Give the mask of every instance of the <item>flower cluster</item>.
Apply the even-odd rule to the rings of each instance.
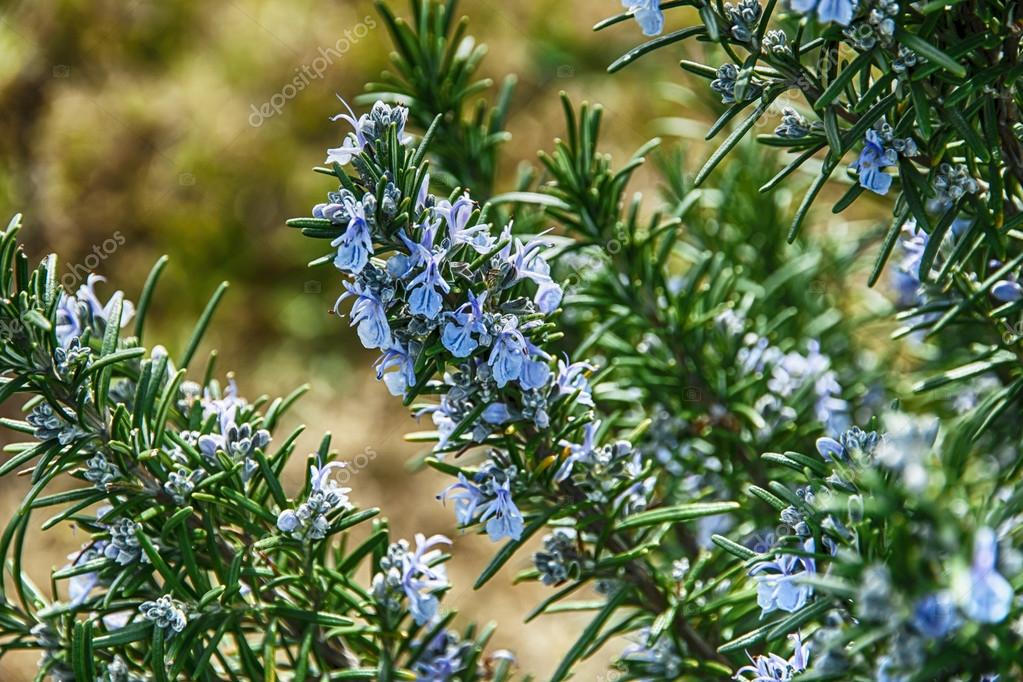
[[[804,606],[813,594],[812,586],[801,579],[816,573],[816,563],[812,555],[815,549],[814,539],[810,538],[804,541],[799,549],[806,554],[780,553],[775,559],[758,562],[751,567],[749,575],[755,578],[757,586],[757,600],[763,615],[779,610],[791,613],[796,612]]]
[[[125,327],[131,320],[134,314],[134,305],[129,301],[122,301],[123,293],[118,291],[104,304],[100,302],[95,290],[96,283],[105,281],[104,277],[94,274],[89,274],[86,283],[81,285],[75,295],[61,291],[57,309],[55,332],[59,346],[69,350],[75,340],[90,336],[102,338],[111,315],[120,301],[120,327]]]
[[[321,441],[305,496],[290,507],[279,476],[295,449],[298,432],[270,453],[271,432],[300,392],[266,403],[244,401],[232,379],[223,391],[216,380],[188,381],[176,365],[188,366],[210,316],[204,317],[187,351],[173,364],[164,348],[140,346],[147,305],[140,306],[134,334],[123,338],[114,324],[134,311],[120,293],[102,307],[94,298],[95,277],[72,297],[55,288],[56,260],[51,257],[26,275],[26,257],[15,239],[20,226],[15,220],[0,237],[0,300],[0,327],[18,330],[4,340],[0,371],[5,413],[12,394],[24,394],[24,420],[6,418],[3,424],[26,439],[8,444],[11,454],[0,466],[3,474],[27,468],[34,479],[18,511],[5,524],[4,562],[10,566],[26,566],[31,510],[46,505],[52,512],[48,525],[72,521],[89,539],[52,577],[55,590],[40,591],[23,575],[5,605],[0,634],[8,647],[40,654],[39,679],[126,681],[208,675],[212,668],[198,660],[201,651],[219,674],[240,679],[261,678],[250,652],[286,652],[299,678],[356,664],[384,677],[400,677],[415,668],[423,680],[508,680],[509,670],[495,676],[472,663],[484,647],[473,626],[449,639],[413,650],[398,645],[408,633],[406,615],[425,623],[438,617],[440,595],[447,586],[429,548],[444,539],[421,540],[418,551],[402,558],[398,568],[402,602],[386,613],[360,606],[371,592],[358,578],[388,541],[385,523],[357,541],[346,530],[375,516],[378,510],[350,511],[346,490],[329,479],[336,469],[328,438]],[[342,624],[341,632],[323,627],[314,647],[304,646],[311,622]],[[225,613],[243,639],[222,639]],[[156,267],[141,300],[148,301],[161,266]],[[357,647],[350,648],[349,633],[359,631]]]
[[[711,90],[721,96],[721,102],[725,104],[734,104],[738,101],[736,97],[736,87],[739,74],[739,67],[731,63],[727,63],[720,66],[716,72],[716,77],[710,83]],[[757,79],[751,78],[742,101],[747,101],[755,99],[762,89],[762,84]]]
[[[328,516],[333,512],[351,507],[347,494],[352,489],[339,486],[337,482],[329,479],[333,470],[344,467],[344,463],[332,462],[321,467],[311,466],[309,478],[310,491],[308,497],[295,509],[282,510],[277,516],[277,528],[297,540],[323,540],[327,535],[330,522]]]
[[[139,607],[140,613],[148,620],[154,622],[155,626],[165,631],[169,637],[181,632],[185,627],[188,621],[186,614],[181,604],[168,595],[164,595],[153,601],[145,601]]]
[[[725,3],[724,7],[725,13],[731,22],[731,33],[737,41],[747,43],[752,41],[759,20],[762,14],[762,10],[759,0],[739,0],[738,4]]]
[[[543,538],[543,550],[534,553],[533,558],[534,564],[540,576],[541,582],[548,586],[558,585],[578,574],[584,559],[580,552],[576,530],[569,528],[558,528]]]
[[[453,678],[466,667],[471,644],[462,640],[457,634],[447,629],[442,629],[426,643],[413,668],[417,682],[447,682]]]
[[[563,291],[553,280],[543,252],[549,245],[542,237],[525,243],[512,235],[510,223],[496,236],[466,192],[445,200],[429,193],[429,174],[421,174],[412,194],[404,195],[392,178],[385,181],[380,196],[369,188],[360,197],[349,187],[342,187],[313,210],[313,218],[344,229],[331,243],[336,249],[333,265],[349,276],[335,310],[347,299],[352,301],[349,317],[365,347],[383,352],[376,365],[377,375],[394,395],[405,395],[424,378],[418,366],[426,350],[438,344],[461,364],[445,380],[448,388],[440,405],[429,410],[443,437],[460,425],[479,443],[497,426],[525,416],[543,425],[548,402],[557,396],[549,355],[537,343],[546,331],[543,319],[559,306]],[[332,149],[330,162],[352,164],[363,176],[378,171],[356,153],[376,154],[375,145],[389,129],[402,145],[408,142],[402,131],[407,110],[379,103],[364,117],[342,116],[356,128],[346,139],[343,153]],[[405,224],[398,220],[399,205],[412,216]],[[520,296],[527,282],[535,288],[531,299]],[[462,424],[468,414],[477,414],[474,423]]]
[[[451,497],[455,502],[455,515],[460,526],[469,526],[476,523],[484,523],[487,534],[495,542],[505,538],[520,539],[524,528],[524,519],[514,501],[513,488],[517,473],[514,466],[502,466],[492,459],[486,462],[474,475],[471,481],[461,474],[458,481],[448,486],[437,498],[443,501]]]
[[[821,533],[829,555],[827,573],[833,576],[855,574],[858,581],[850,612],[837,611],[828,626],[817,631],[815,639],[821,651],[813,670],[825,674],[847,671],[860,663],[845,650],[849,639],[843,633],[854,624],[879,626],[887,635],[877,644],[876,679],[902,679],[924,664],[928,648],[949,638],[968,621],[985,626],[1005,621],[1014,603],[1014,590],[999,568],[999,542],[996,531],[983,525],[973,532],[971,558],[967,567],[944,573],[943,585],[921,592],[915,584],[897,583],[891,567],[894,561],[909,561],[908,556],[870,563],[863,553],[871,535],[882,529],[885,521],[863,503],[865,498],[878,506],[887,495],[925,495],[926,479],[922,480],[922,448],[927,449],[933,437],[922,435],[897,414],[885,419],[893,429],[883,435],[854,427],[835,437],[818,438],[817,450],[830,471],[826,478],[817,480],[816,490],[802,490],[800,509],[791,506],[781,511],[782,520],[796,535],[806,538],[799,554],[782,554],[777,561],[759,561],[749,572],[758,583],[758,602],[766,613],[772,610],[799,611],[814,595],[812,588],[800,576],[822,571],[814,552],[814,535]],[[948,550],[955,551],[954,545],[945,551],[930,547],[922,552],[923,565],[912,570],[911,581],[949,561]],[[936,538],[938,519],[918,520],[917,532]],[[887,482],[875,476],[886,469],[904,474]],[[907,462],[912,462],[918,473],[906,476]],[[894,547],[892,553],[913,552],[910,548]],[[838,509],[847,511],[846,519],[839,519]],[[827,588],[821,598],[830,598]]]
[[[893,177],[883,172],[884,168],[895,166],[900,155],[908,158],[916,156],[919,152],[916,144],[912,138],[895,138],[891,126],[886,122],[881,122],[877,127],[866,132],[864,146],[857,160],[849,168],[857,172],[860,186],[880,195],[888,194]]]
[[[433,621],[438,615],[439,595],[450,587],[443,564],[438,563],[441,558],[441,552],[437,546],[450,544],[450,540],[442,535],[435,535],[428,538],[418,533],[415,537],[416,547],[413,552],[407,540],[400,540],[390,545],[385,556],[380,559],[379,572],[373,577],[373,594],[378,604],[387,611],[400,614],[403,604],[407,604],[409,613],[417,624],[424,625]]]
[[[555,409],[583,409],[594,405],[587,376],[593,365],[553,356],[547,339],[554,327],[551,316],[561,304],[563,289],[553,278],[545,253],[552,244],[542,235],[525,242],[513,233],[510,221],[497,232],[466,192],[456,192],[446,200],[430,194],[429,173],[411,165],[395,175],[386,162],[392,143],[412,149],[402,127],[407,114],[400,108],[379,103],[364,118],[342,117],[357,129],[347,137],[345,158],[358,176],[345,175],[335,154],[341,187],[313,210],[313,219],[296,219],[292,224],[333,238],[333,264],[348,277],[335,309],[351,299],[350,319],[365,347],[383,352],[374,368],[391,393],[409,400],[423,392],[440,395],[438,403],[418,406],[417,415],[431,417],[437,433],[436,456],[470,445],[494,442],[515,425],[539,433],[549,430]],[[492,539],[520,538],[525,522],[514,501],[518,468],[497,449],[485,465],[448,488],[440,498],[453,498],[460,525],[483,524]],[[572,478],[594,503],[608,502],[619,477],[640,472],[640,457],[627,442],[602,447],[593,441],[596,426],[583,417],[576,423],[585,435],[581,445],[564,440],[565,459],[557,468],[556,483]],[[643,509],[652,490],[652,477],[614,494],[626,514]]]
[[[814,415],[818,421],[835,429],[842,428],[847,421],[848,403],[841,397],[842,388],[828,356],[820,352],[820,343],[815,340],[808,341],[806,354],[793,350],[786,353],[771,343],[769,339],[752,333],[745,333],[742,338],[742,345],[736,356],[737,367],[746,375],[764,375],[768,377],[767,386],[768,391],[759,398],[756,406],[759,413],[766,418],[768,430],[776,428],[783,422],[792,420],[798,417],[786,403],[786,399],[809,387],[814,397]],[[723,314],[730,316],[739,315],[732,324],[739,330],[745,328],[745,319],[738,313],[730,310]],[[719,324],[724,324],[725,320],[719,317]]]
[[[803,642],[798,633],[790,636],[793,643],[793,653],[789,660],[775,654],[769,654],[750,657],[751,664],[740,668],[736,673],[734,679],[741,682],[789,682],[794,679],[795,675],[805,671],[808,665],[810,654],[810,645]]]
[[[217,431],[198,436],[196,443],[200,452],[212,462],[216,462],[217,453],[224,453],[230,460],[243,462],[242,474],[245,479],[250,478],[258,466],[252,455],[255,451],[265,449],[269,444],[271,439],[268,430],[259,429],[247,422],[238,425],[238,413],[246,404],[244,399],[239,398],[236,385],[232,379],[223,397],[216,397],[207,389],[202,402],[204,419],[212,418]]]

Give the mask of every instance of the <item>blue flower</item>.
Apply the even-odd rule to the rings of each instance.
[[[421,266],[422,270],[408,283],[409,291],[409,311],[414,315],[421,315],[431,320],[436,319],[443,305],[442,293],[448,293],[451,288],[441,274],[440,267],[445,255],[444,250],[434,250],[433,245],[436,225],[428,223],[422,226],[422,241],[413,243],[405,234],[400,235],[412,254],[409,271]]]
[[[467,227],[474,209],[474,204],[467,192],[453,203],[446,200],[439,201],[434,211],[443,218],[447,224],[449,237],[452,247],[462,244],[467,244],[477,252],[481,254],[487,253],[494,247],[495,241],[490,232],[490,224],[479,224],[471,227]]]
[[[435,535],[428,538],[421,534],[415,534],[416,549],[413,554],[406,554],[403,563],[401,581],[402,588],[409,601],[409,611],[417,624],[423,625],[434,620],[437,614],[439,603],[436,593],[449,587],[443,565],[430,566],[439,555],[439,550],[433,549],[438,545],[451,543],[450,539],[442,535]]]
[[[450,682],[465,666],[464,658],[470,653],[472,646],[469,642],[461,642],[457,635],[443,628],[422,650],[412,668],[416,675],[415,682]]]
[[[56,314],[56,335],[58,343],[64,348],[68,348],[73,339],[80,337],[88,327],[96,333],[102,333],[114,311],[116,300],[121,299],[120,328],[126,327],[134,315],[134,305],[129,301],[123,300],[123,292],[117,290],[105,304],[100,302],[95,291],[96,283],[106,281],[104,277],[94,274],[89,274],[86,283],[81,285],[73,296],[61,291]]]
[[[933,639],[940,639],[945,637],[958,627],[958,620],[954,599],[950,593],[943,591],[939,591],[928,595],[919,600],[914,607],[911,622],[915,629],[924,636]]]
[[[331,121],[343,120],[347,122],[353,127],[353,131],[347,134],[340,147],[327,149],[326,164],[338,163],[343,166],[348,164],[354,156],[358,155],[365,148],[367,141],[365,130],[369,124],[370,118],[368,114],[363,114],[359,119],[355,119],[355,114],[344,99],[338,96],[348,113],[341,113],[331,117]]]
[[[596,438],[601,422],[597,421],[585,424],[583,428],[583,440],[581,444],[562,441],[562,445],[569,453],[557,471],[554,478],[555,482],[561,482],[569,477],[575,464],[580,461],[592,458],[596,446]]]
[[[350,313],[352,327],[358,325],[357,332],[364,347],[369,349],[390,347],[392,339],[386,313],[386,302],[381,300],[370,288],[364,286],[357,282],[344,281],[343,285],[346,290],[339,298],[335,306],[336,313],[341,302],[348,297],[356,298]]]
[[[538,238],[525,245],[517,239],[511,244],[506,245],[499,255],[513,271],[515,280],[529,279],[539,286],[533,300],[540,311],[546,314],[552,313],[560,304],[563,296],[562,288],[550,277],[550,267],[539,250],[550,245]],[[502,235],[502,239],[509,238],[511,225],[509,223]]]
[[[816,573],[816,567],[814,557],[789,554],[780,554],[777,559],[759,562],[750,569],[749,575],[754,577],[757,583],[758,604],[762,609],[762,616],[777,610],[795,612],[804,606],[812,595],[812,586],[798,582],[801,577]],[[812,537],[804,543],[803,550],[813,553],[815,545]]]
[[[884,148],[878,132],[872,129],[866,132],[864,147],[858,159],[849,167],[858,173],[859,181],[861,186],[875,193],[883,195],[887,194],[892,182],[892,177],[881,171],[884,168],[894,166],[897,159],[897,152],[893,149]]]
[[[337,248],[337,254],[333,262],[339,270],[353,274],[359,274],[363,269],[373,251],[371,231],[366,215],[366,201],[357,201],[350,193],[342,196],[345,213],[349,220],[347,228],[342,235],[331,241],[331,246]],[[367,199],[372,199],[372,195],[367,195]]]
[[[344,462],[330,462],[321,467],[316,465],[310,466],[309,474],[310,492],[307,498],[295,509],[281,510],[276,521],[278,529],[298,540],[320,540],[326,537],[330,526],[328,515],[338,509],[351,507],[347,494],[352,489],[339,486],[338,482],[330,479],[333,470],[346,467]]]
[[[511,411],[505,403],[492,403],[485,408],[480,417],[486,422],[492,425],[501,425],[506,423],[513,418]]]
[[[789,682],[798,673],[805,671],[809,660],[809,645],[802,643],[799,632],[788,636],[793,642],[794,649],[792,657],[787,660],[773,653],[750,658],[752,665],[744,666],[737,671],[733,679],[743,682]],[[752,674],[752,678],[745,677]]]
[[[400,344],[395,344],[385,350],[374,366],[377,372],[377,380],[383,380],[390,394],[396,396],[404,396],[409,387],[416,385],[415,369],[415,362],[408,350]]]
[[[659,0],[622,0],[622,6],[625,7],[628,13],[633,15],[643,31],[644,35],[651,36],[658,35],[663,31],[664,17],[659,5]]]
[[[594,366],[586,362],[571,363],[566,355],[564,360],[559,359],[557,365],[557,372],[554,384],[555,396],[569,396],[577,393],[576,400],[579,404],[592,407],[594,403],[592,397],[592,389],[585,374],[594,370]]]
[[[518,327],[518,318],[509,315],[504,318],[503,325],[496,335],[492,349],[487,362],[493,370],[493,375],[498,387],[503,387],[509,382],[519,378],[527,356],[526,341]]]
[[[545,387],[551,375],[550,363],[550,356],[537,346],[526,340],[527,358],[523,365],[519,378],[520,386],[526,390],[533,390]]]
[[[418,189],[414,206],[417,215],[426,209],[428,201],[431,196],[429,192],[430,177],[429,173],[425,173]]]
[[[855,0],[791,0],[790,4],[793,10],[805,14],[815,11],[820,22],[825,23],[832,21],[846,27],[852,20],[856,6]]]
[[[506,537],[515,540],[520,539],[524,528],[524,518],[515,504],[510,491],[510,483],[507,479],[493,486],[494,497],[484,502],[479,506],[480,516],[480,521],[486,523],[486,531],[491,540],[496,542]]]
[[[483,305],[488,293],[486,290],[477,298],[472,290],[468,291],[469,302],[464,304],[457,310],[449,315],[449,320],[442,329],[441,338],[444,347],[456,357],[461,358],[468,357],[479,345],[478,336],[485,336],[487,332]]]
[[[524,518],[512,499],[511,482],[514,477],[514,467],[504,471],[492,462],[488,462],[470,481],[460,472],[458,482],[450,485],[437,497],[443,501],[452,498],[456,503],[455,511],[457,520],[460,526],[468,526],[476,522],[484,522],[486,531],[491,540],[496,542],[506,537],[520,539],[524,526]]]
[[[997,570],[997,538],[994,531],[986,526],[977,530],[974,540],[973,560],[969,573],[968,583],[961,587],[962,607],[964,614],[970,619],[980,623],[999,623],[1007,617],[1011,609],[1014,597],[1013,587]]]
[[[95,570],[87,573],[79,573],[69,578],[68,585],[68,594],[70,605],[78,606],[85,602],[94,588],[101,584],[100,576]],[[74,553],[67,556],[71,563],[67,568],[80,566],[90,561],[104,557],[106,541],[100,540]]]
[[[483,498],[482,490],[476,485],[468,480],[463,473],[459,473],[457,482],[446,487],[437,497],[440,501],[445,502],[449,497],[455,500],[455,514],[457,522],[460,526],[467,526],[472,524],[475,520],[477,509]],[[453,495],[451,491],[457,491]]]

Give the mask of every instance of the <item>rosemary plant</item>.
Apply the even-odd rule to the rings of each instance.
[[[0,653],[23,649],[41,654],[39,677],[57,680],[285,679],[302,680],[508,680],[512,659],[504,653],[483,653],[492,628],[456,630],[438,603],[450,586],[444,570],[446,537],[392,540],[376,509],[357,510],[332,475],[343,465],[332,460],[329,434],[304,462],[309,475],[291,498],[281,484],[281,472],[294,453],[301,427],[289,434],[275,434],[279,421],[305,389],[283,398],[245,401],[231,376],[219,383],[212,354],[198,382],[186,374],[225,286],[217,289],[182,354],[173,359],[162,346],[145,347],[142,342],[148,308],[166,258],[156,263],[135,308],[119,290],[102,303],[94,276],[74,294],[58,288],[56,257],[49,256],[33,271],[18,243],[19,216],[0,235],[0,317],[5,331],[0,359],[0,399],[24,398],[25,420],[3,419],[3,425],[27,439],[9,446],[0,474],[21,473],[32,482],[18,510],[0,537],[0,551],[12,581],[0,593]],[[84,531],[84,543],[53,576],[48,590],[35,586],[23,571],[37,526],[49,528],[70,523]],[[355,576],[364,571],[373,577],[368,585]],[[40,523],[34,512],[49,514]]]
[[[612,72],[644,54],[691,37],[717,43],[739,66],[714,70],[684,62],[686,69],[708,76],[728,107],[711,130],[715,134],[749,106],[755,108],[691,182],[679,154],[660,155],[665,192],[652,214],[624,194],[633,172],[658,143],[654,140],[618,170],[598,148],[601,108],[566,104],[566,135],[541,157],[544,173],[525,173],[508,192],[477,196],[445,177],[446,197],[431,194],[428,164],[457,169],[456,149],[433,147],[442,125],[474,128],[481,140],[490,123],[461,116],[468,103],[427,98],[450,82],[429,80],[410,43],[456,54],[464,24],[453,21],[454,4],[413,0],[411,24],[388,15],[405,79],[361,118],[351,114],[344,149],[318,171],[337,180],[338,189],[308,217],[289,221],[308,236],[331,240],[331,252],[315,262],[339,268],[363,345],[382,350],[377,377],[438,428],[413,438],[435,443],[427,463],[456,479],[439,497],[453,502],[457,522],[504,542],[476,584],[490,580],[534,536],[545,535],[521,578],[539,580],[555,590],[529,617],[558,609],[591,610],[593,617],[552,677],[565,680],[577,662],[620,636],[632,640],[615,663],[621,680],[960,679],[1018,677],[1020,555],[1018,545],[1021,374],[1018,336],[1003,329],[1019,316],[1018,189],[1004,158],[1019,134],[1008,118],[1009,139],[979,150],[972,137],[991,108],[1016,106],[1012,7],[1003,5],[792,2],[789,18],[804,13],[794,40],[766,28],[776,4],[624,1],[626,11],[598,28],[636,18],[645,34],[658,34],[675,7],[698,6],[704,24],[654,38],[612,65]],[[898,181],[893,220],[869,279],[876,282],[892,252],[892,305],[866,311],[846,296],[870,236],[844,240],[801,236],[798,227],[845,154],[861,143],[839,211],[866,192],[885,196]],[[746,132],[792,86],[805,95],[822,123],[787,108],[772,143],[798,156],[778,175],[762,177],[765,153],[741,142]],[[827,148],[822,170],[797,211],[759,191],[797,181],[796,169]],[[885,345],[863,333],[899,307],[910,324]],[[965,46],[977,43],[1006,56],[1006,68],[990,69]],[[921,356],[905,377],[885,371],[884,364],[904,352]],[[953,37],[974,19],[992,27],[969,42]],[[719,187],[699,187],[718,167]],[[968,340],[938,333],[959,325]],[[601,597],[568,602],[593,587]],[[409,136],[407,119],[417,123],[422,139]],[[981,94],[992,81],[999,99]],[[743,163],[724,160],[735,149]]]

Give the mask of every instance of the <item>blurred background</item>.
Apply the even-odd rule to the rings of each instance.
[[[109,278],[104,297],[118,287],[135,299],[151,264],[163,253],[171,257],[151,314],[148,340],[179,351],[216,283],[227,279],[232,285],[207,338],[207,348],[219,348],[221,374],[234,370],[243,395],[282,394],[305,382],[312,387],[283,428],[308,423],[304,447],[311,449],[323,431],[332,431],[342,459],[366,458],[351,483],[356,504],[382,507],[399,537],[418,532],[452,534],[453,515],[433,498],[445,482],[438,474],[409,472],[405,463],[422,447],[402,442],[402,434],[417,428],[403,407],[372,380],[371,359],[342,321],[327,314],[341,286],[338,272],[304,267],[323,247],[284,227],[286,218],[303,215],[334,186],[310,170],[347,131],[327,119],[339,109],[335,92],[351,99],[386,66],[390,45],[382,23],[368,0],[174,0],[29,0],[0,4],[0,203],[6,214],[25,212],[27,247],[34,258],[57,251],[64,285],[75,289],[87,270]],[[691,134],[701,140],[707,124],[690,126],[683,120],[655,121],[662,116],[707,118],[680,108],[680,99],[710,100],[709,92],[693,95],[678,86],[651,87],[660,79],[691,83],[666,51],[609,78],[605,65],[644,38],[632,21],[595,36],[589,27],[620,10],[619,1],[463,0],[459,9],[471,19],[470,32],[491,49],[482,71],[496,80],[511,72],[521,79],[508,125],[514,140],[505,148],[505,182],[563,129],[558,90],[607,106],[604,147],[619,161],[653,134]],[[495,644],[515,651],[523,669],[547,677],[585,619],[549,617],[524,628],[522,618],[547,590],[533,586],[509,586],[520,565],[510,566],[480,594],[470,584],[494,551],[487,538],[458,537],[451,569],[455,589],[446,603],[470,619],[501,622]],[[80,542],[69,528],[37,534],[31,575],[41,586]],[[29,680],[36,672],[33,658],[0,659],[0,681]],[[3,481],[1,515],[5,524],[24,489],[15,482]],[[606,663],[595,660],[577,679],[596,679]],[[653,192],[656,178],[641,173],[635,189]],[[298,465],[290,473],[292,490],[299,486]],[[407,15],[406,2],[392,2],[397,14]]]

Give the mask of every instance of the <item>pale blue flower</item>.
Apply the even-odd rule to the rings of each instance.
[[[456,504],[455,511],[457,520],[460,526],[467,526],[477,522],[485,523],[485,529],[491,540],[496,542],[506,537],[519,540],[524,527],[524,518],[512,499],[511,482],[514,477],[514,468],[504,470],[489,461],[474,477],[474,481],[469,481],[463,474],[459,474],[458,482],[450,485],[437,497],[443,501],[452,498]]]
[[[926,637],[933,639],[942,639],[952,632],[959,624],[954,598],[948,591],[939,591],[928,595],[917,601],[913,609],[911,623],[918,632]]]
[[[391,106],[381,101],[375,103],[369,114],[365,114],[356,119],[354,113],[345,101],[338,95],[347,112],[333,116],[331,120],[344,120],[353,127],[353,131],[347,134],[340,147],[327,150],[328,154],[325,162],[346,165],[369,145],[377,141],[389,126],[395,126],[399,143],[406,144],[411,140],[404,133],[408,111],[404,106]]]
[[[301,522],[296,512],[291,509],[287,509],[280,512],[277,519],[276,524],[279,530],[286,533],[292,533],[300,528]]]
[[[429,173],[425,173],[418,189],[414,206],[417,216],[426,209],[428,201],[431,197],[429,193],[430,176]]]
[[[464,474],[458,473],[458,482],[450,484],[436,497],[444,503],[448,498],[455,499],[455,514],[457,522],[460,526],[468,526],[474,522],[479,504],[483,498],[483,494],[480,488],[466,478]]]
[[[524,518],[515,504],[511,494],[509,481],[507,479],[493,487],[494,497],[482,503],[479,507],[480,521],[486,523],[486,531],[491,540],[496,542],[506,537],[515,540],[520,539],[524,528]]]
[[[95,570],[85,573],[80,573],[69,578],[68,583],[68,593],[69,601],[72,606],[78,606],[85,602],[94,588],[101,584],[100,576]],[[103,558],[104,554],[104,549],[107,543],[105,540],[100,540],[91,545],[67,556],[70,561],[69,567],[76,567],[93,560]]]
[[[594,403],[592,397],[592,390],[585,373],[594,371],[594,366],[586,362],[570,363],[567,355],[562,359],[558,360],[556,377],[554,385],[555,396],[565,396],[577,394],[576,400],[579,404],[592,407]]]
[[[61,347],[67,348],[84,333],[86,324],[80,311],[76,297],[68,295],[62,292],[59,299],[56,314],[56,326],[55,331],[57,340]]]
[[[629,14],[633,15],[645,35],[650,36],[658,35],[663,31],[664,17],[658,0],[622,0],[622,5]]]
[[[110,539],[103,548],[103,553],[105,557],[112,560],[120,566],[127,566],[137,562],[148,563],[148,556],[144,553],[138,535],[141,525],[128,518],[121,518],[108,525]]]
[[[574,466],[577,462],[591,458],[597,445],[596,438],[601,422],[597,421],[585,424],[583,428],[583,443],[577,444],[566,441],[562,441],[561,445],[568,450],[568,455],[562,463],[555,475],[554,480],[560,482],[566,480],[571,474]]]
[[[462,244],[467,244],[478,253],[485,254],[492,250],[495,244],[495,239],[490,233],[490,224],[479,224],[468,228],[468,223],[474,210],[474,203],[466,192],[453,203],[446,200],[439,201],[435,209],[436,213],[444,219],[447,225],[449,238],[452,247]]]
[[[431,320],[437,318],[443,306],[442,293],[447,294],[451,289],[439,270],[446,253],[442,250],[434,250],[433,245],[436,225],[428,223],[423,226],[421,242],[413,242],[404,234],[400,235],[412,253],[410,269],[423,268],[408,284],[409,290],[409,311],[414,315],[421,315]]]
[[[374,366],[377,372],[377,380],[383,380],[390,394],[396,396],[404,396],[409,388],[416,384],[415,367],[415,360],[404,346],[397,343],[386,349]]]
[[[442,329],[441,340],[445,348],[449,350],[455,357],[461,358],[468,357],[479,345],[479,337],[487,335],[483,306],[488,293],[484,291],[478,298],[470,289],[468,293],[469,301],[448,316],[449,320]]]
[[[917,304],[920,300],[920,289],[922,281],[927,273],[921,273],[922,257],[929,239],[929,235],[918,228],[914,220],[909,220],[902,228],[897,246],[900,257],[892,271],[892,282],[896,295],[896,305],[903,308]]]
[[[550,277],[550,266],[539,250],[550,245],[538,237],[525,245],[517,239],[505,246],[499,254],[513,271],[515,280],[529,279],[537,284],[538,288],[533,301],[540,311],[547,314],[551,313],[560,305],[563,295],[562,288]],[[510,223],[501,236],[503,240],[510,235]]]
[[[481,419],[492,425],[501,425],[506,423],[514,417],[506,403],[492,403],[485,408],[481,415]]]
[[[788,636],[793,642],[794,651],[790,659],[785,659],[778,655],[771,653],[754,657],[750,657],[751,665],[744,666],[737,671],[733,679],[742,682],[789,682],[799,673],[805,671],[808,664],[810,652],[809,644],[803,644],[798,632]]]
[[[326,164],[338,163],[343,166],[347,164],[364,149],[367,143],[366,130],[369,124],[369,114],[364,114],[356,119],[353,111],[344,99],[338,96],[348,113],[341,113],[331,117],[331,121],[343,120],[347,122],[353,127],[353,131],[347,134],[340,147],[327,149]]]
[[[409,601],[409,611],[416,623],[422,625],[433,621],[437,615],[439,603],[436,593],[447,589],[449,585],[443,565],[431,566],[441,552],[434,547],[444,544],[451,545],[451,540],[442,535],[435,535],[428,538],[421,534],[415,534],[416,548],[414,553],[406,553],[403,562],[401,582],[402,588]]]
[[[822,437],[817,439],[816,444],[816,448],[824,460],[828,462],[845,460],[846,456],[843,446],[837,441],[829,437]]]
[[[866,132],[864,146],[858,159],[849,167],[858,173],[859,182],[862,187],[878,194],[885,195],[889,191],[892,181],[892,177],[881,170],[895,165],[897,160],[897,152],[893,149],[884,147],[878,132],[872,129]]]
[[[257,429],[248,423],[238,424],[236,418],[239,408],[245,404],[243,400],[237,397],[237,387],[232,380],[224,398],[214,399],[206,398],[204,402],[204,418],[217,415],[218,432],[200,435],[197,441],[198,448],[206,457],[215,462],[217,451],[225,452],[232,460],[244,462],[243,477],[247,481],[259,466],[251,456],[256,449],[264,449],[272,439],[267,429]]]
[[[153,601],[146,601],[139,605],[139,610],[146,619],[154,622],[157,627],[164,630],[168,637],[181,632],[187,624],[187,619],[183,606],[169,595],[164,595]]]
[[[330,478],[332,471],[346,467],[344,462],[331,462],[322,466],[314,465],[310,466],[309,475],[310,492],[307,498],[295,509],[282,510],[278,515],[277,522],[278,529],[298,540],[321,540],[327,536],[330,526],[328,515],[339,509],[352,507],[347,494],[352,489],[345,487],[341,487],[338,482]]]
[[[523,364],[519,378],[520,386],[525,390],[533,390],[545,387],[551,375],[550,357],[547,353],[537,346],[526,340],[527,358]]]
[[[105,304],[100,302],[95,291],[95,284],[106,281],[104,277],[94,274],[89,274],[86,283],[81,285],[75,294],[71,295],[61,291],[57,309],[55,333],[59,344],[65,348],[69,347],[73,339],[81,336],[88,327],[95,333],[102,334],[114,311],[116,300],[121,299],[120,327],[124,328],[134,316],[134,306],[132,302],[123,299],[123,292],[117,290]]]
[[[527,348],[525,339],[518,327],[518,318],[509,315],[504,318],[501,329],[497,332],[492,349],[487,362],[493,370],[493,375],[498,387],[504,387],[508,382],[519,379],[527,357]]]
[[[856,0],[790,0],[790,4],[793,10],[805,14],[816,12],[819,21],[823,23],[832,22],[845,26],[851,22],[856,8]]]
[[[471,652],[472,643],[460,641],[457,635],[444,628],[425,646],[412,667],[413,671],[416,675],[415,682],[448,682],[455,679],[456,675],[465,668],[465,657]]]
[[[362,271],[373,251],[372,237],[370,227],[367,219],[365,202],[358,201],[352,195],[348,194],[343,197],[345,204],[345,210],[349,220],[347,228],[343,234],[331,241],[331,246],[337,248],[337,254],[333,262],[339,270],[353,274],[357,274]]]
[[[980,623],[999,623],[1007,617],[1011,609],[1014,597],[1013,587],[997,570],[997,559],[998,541],[994,531],[987,527],[982,527],[977,530],[974,540],[973,560],[969,573],[969,582],[962,594],[964,601],[962,608],[965,615],[970,619]]]
[[[776,559],[758,562],[748,572],[757,582],[758,604],[762,610],[762,616],[777,610],[795,612],[804,606],[812,595],[812,586],[800,582],[800,578],[817,572],[814,557],[780,553]],[[806,552],[814,552],[815,543],[811,538],[805,541],[803,548]]]
[[[347,298],[354,297],[355,301],[350,312],[351,326],[356,326],[359,337],[364,347],[368,349],[381,348],[388,348],[392,343],[392,338],[386,314],[386,302],[381,300],[370,288],[364,286],[358,282],[351,282],[346,280],[342,283],[346,290],[339,298],[335,306],[336,313],[341,302]]]

